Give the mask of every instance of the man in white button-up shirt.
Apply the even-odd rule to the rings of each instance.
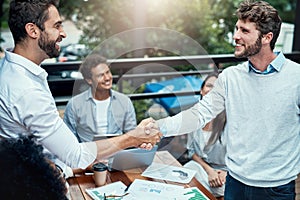
[[[61,160],[71,167],[78,168],[85,168],[95,161],[109,156],[122,149],[133,146],[150,147],[160,139],[159,132],[151,129],[150,134],[145,134],[145,126],[151,124],[152,120],[145,120],[140,123],[136,129],[120,136],[95,142],[79,143],[75,137],[59,116],[55,103],[48,86],[47,81],[47,72],[39,66],[44,59],[59,56],[60,47],[60,43],[66,36],[62,26],[62,21],[56,6],[56,1],[50,0],[13,1],[10,2],[9,24],[15,43],[15,49],[5,51],[5,56],[1,62],[0,67],[0,137],[4,138],[17,137],[21,134],[30,135],[34,135],[41,144]]]

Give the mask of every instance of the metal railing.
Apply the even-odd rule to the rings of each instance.
[[[140,58],[123,59],[107,60],[113,72],[114,83],[118,83],[118,87],[122,93],[122,85],[124,80],[131,80],[141,78],[148,79],[160,77],[176,77],[181,76],[207,74],[213,71],[217,71],[222,69],[221,64],[234,63],[245,61],[247,59],[239,59],[230,54],[223,54],[219,55],[207,55],[171,57]],[[56,63],[46,63],[41,66],[48,72],[49,76],[48,82],[53,95],[56,101],[57,105],[62,105],[66,104],[68,100],[74,93],[73,89],[75,81],[84,82],[83,80],[79,80],[69,77],[62,77],[62,72],[66,73],[74,71],[78,71],[81,61],[76,62]],[[214,64],[214,68],[210,70],[202,70],[186,71],[164,72],[151,72],[151,69],[163,66],[167,66],[173,68],[177,66],[190,65],[198,65],[201,64]],[[163,97],[178,96],[195,95],[195,91],[189,91],[185,92],[157,93],[127,94],[133,100],[147,99]],[[300,63],[300,52],[294,52],[285,54],[286,57],[296,62]],[[147,71],[136,73],[127,73],[131,70],[140,66],[147,66]]]

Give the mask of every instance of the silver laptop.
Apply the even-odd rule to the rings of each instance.
[[[109,138],[121,135],[122,134],[98,134],[93,136],[93,141],[95,141]]]
[[[156,145],[150,150],[148,150],[137,148],[126,149],[118,152],[109,160],[109,162],[108,166],[110,171],[122,171],[128,169],[143,167],[147,167],[151,164],[153,160],[158,147]]]

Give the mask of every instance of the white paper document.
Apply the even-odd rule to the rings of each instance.
[[[151,181],[136,179],[131,185],[128,191],[129,193],[130,194],[125,197],[123,197],[123,200],[158,200],[209,200],[209,198],[200,191],[197,187],[185,188],[182,186]]]
[[[181,186],[169,184],[157,182],[145,180],[135,179],[133,183],[131,185],[128,191],[129,193],[130,194],[122,199],[127,200],[142,200],[140,199],[147,200],[152,200],[156,199],[167,200],[176,200],[178,196],[182,196],[183,192],[183,186]]]
[[[125,192],[125,190],[127,187],[123,182],[119,181],[118,182],[110,183],[110,184],[95,188],[87,189],[86,190],[87,193],[95,200],[104,200],[104,193],[105,195],[106,196],[119,195],[123,195]],[[113,198],[108,198],[111,200],[120,200],[123,198],[121,197],[117,197]]]
[[[143,176],[151,178],[164,180],[176,182],[181,183],[185,183],[185,184],[189,183],[194,176],[195,176],[196,172],[195,170],[188,169],[186,168],[173,166],[162,164],[157,163],[153,163],[142,173],[142,177]]]
[[[120,181],[116,182],[100,187],[88,189],[85,191],[95,200],[104,200],[104,194],[106,197],[106,199],[113,200],[154,200],[152,199],[159,200],[209,200],[198,188],[194,187],[189,188],[185,188],[181,186],[145,180],[135,179],[128,189],[125,184]]]

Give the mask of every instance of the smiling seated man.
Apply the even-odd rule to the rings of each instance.
[[[66,107],[64,115],[64,121],[68,126],[77,138],[79,142],[87,142],[92,141],[95,135],[99,135],[103,136],[108,135],[119,135],[134,129],[136,126],[136,114],[132,102],[127,96],[112,89],[113,79],[112,74],[105,58],[95,53],[90,55],[84,60],[79,69],[89,87],[87,90],[77,95],[70,99]]]

